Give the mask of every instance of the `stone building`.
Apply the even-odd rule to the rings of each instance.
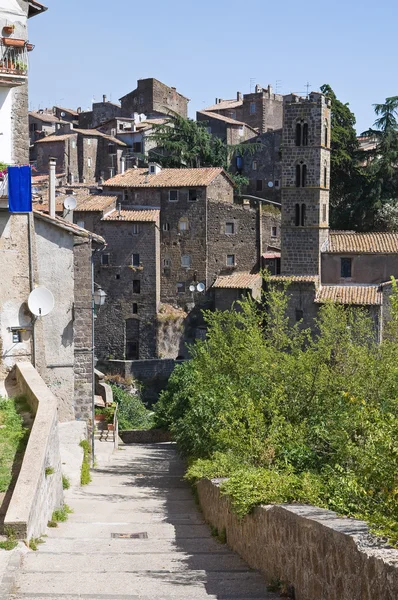
[[[68,183],[80,182],[90,184],[109,178],[120,172],[121,166],[121,160],[126,144],[117,138],[103,133],[95,129],[76,129],[67,124],[54,135],[46,136],[35,143],[37,155],[37,171],[43,174],[48,172],[48,162],[50,157],[56,158],[58,173],[65,173]]]
[[[115,208],[110,209],[110,205],[98,204],[96,213],[87,209],[85,202],[78,202],[78,212],[74,211],[74,221],[104,236],[107,241],[107,249],[95,268],[96,281],[108,295],[106,305],[99,313],[96,324],[98,355],[100,359],[131,359],[174,358],[186,355],[185,342],[194,340],[203,329],[199,306],[215,306],[212,285],[220,275],[230,276],[235,273],[258,271],[263,252],[279,243],[280,227],[280,214],[249,202],[234,202],[232,181],[221,168],[185,169],[162,169],[152,162],[147,169],[131,169],[106,182],[103,187],[106,197],[118,195]],[[197,292],[198,283],[202,285],[203,292]]]
[[[215,104],[205,109],[206,113],[210,112],[224,116],[244,123],[254,129],[259,133],[264,133],[270,130],[282,129],[283,115],[283,95],[275,94],[270,84],[266,89],[257,84],[253,93],[245,94],[238,92],[236,99],[228,100],[217,98]]]
[[[271,277],[271,282],[278,284],[289,282],[289,316],[292,322],[301,321],[304,326],[314,328],[314,321],[320,306],[326,302],[335,302],[348,306],[360,306],[366,309],[373,318],[378,337],[382,339],[384,322],[389,313],[389,300],[391,292],[391,276],[398,277],[398,233],[358,233],[347,231],[329,231],[330,141],[330,101],[322,94],[312,92],[307,99],[292,95],[285,97],[282,149],[282,207],[281,238],[281,274]]]
[[[258,135],[256,130],[242,122],[220,114],[202,111],[197,111],[197,121],[206,125],[206,130],[215,137],[219,138],[228,145],[236,145],[252,139]]]
[[[108,121],[122,116],[121,106],[108,100],[106,95],[104,95],[102,102],[93,102],[91,111],[80,111],[77,116],[78,118],[78,128],[85,129],[97,128],[104,123]]]
[[[166,85],[154,78],[148,78],[137,80],[137,88],[120,99],[121,105],[121,115],[128,117],[133,117],[134,113],[144,113],[149,118],[154,118],[166,116],[172,111],[186,118],[188,114],[188,105],[189,99],[178,92],[175,87],[170,87]]]

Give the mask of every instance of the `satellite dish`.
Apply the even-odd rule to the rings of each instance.
[[[65,209],[68,210],[73,210],[76,208],[77,204],[77,203],[76,199],[72,196],[66,196],[66,197],[63,204]]]
[[[61,117],[65,117],[66,115],[66,113],[62,111],[60,114],[61,114]]]
[[[196,289],[195,285],[190,285],[189,289],[190,293],[191,291],[192,293],[196,291]]]
[[[55,304],[54,297],[51,291],[44,287],[39,287],[34,290],[30,293],[28,300],[28,306],[31,313],[36,316],[39,317],[47,315],[53,310]]]
[[[271,188],[274,186],[273,182],[271,181],[269,182],[268,183],[268,187]]]
[[[201,282],[197,284],[197,291],[200,292],[204,292],[205,290],[205,284]]]

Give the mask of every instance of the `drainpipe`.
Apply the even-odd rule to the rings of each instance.
[[[29,280],[30,292],[34,291],[34,274],[33,251],[34,220],[33,211],[28,214],[28,243],[29,265]],[[32,341],[32,346],[31,351],[32,357],[31,361],[34,368],[36,368],[36,355],[37,357],[36,340],[35,327],[36,317],[32,316],[32,327],[31,331]]]
[[[48,197],[49,209],[49,216],[55,218],[56,214],[56,199],[55,190],[56,168],[56,158],[49,158],[49,193]]]

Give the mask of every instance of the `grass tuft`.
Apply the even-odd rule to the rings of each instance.
[[[62,475],[62,483],[64,491],[69,489],[71,484],[70,485],[70,480],[66,475]]]
[[[61,508],[57,509],[53,512],[51,521],[58,523],[59,522],[63,522],[67,521],[69,514],[73,514],[73,510],[66,504],[64,504]]]
[[[81,486],[88,485],[92,481],[90,472],[91,452],[91,448],[89,442],[86,440],[82,440],[80,443],[80,447],[82,447],[84,452],[83,460],[81,470]]]

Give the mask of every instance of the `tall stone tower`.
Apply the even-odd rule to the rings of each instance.
[[[281,275],[320,275],[320,250],[328,235],[329,219],[330,151],[330,127],[331,119],[330,100],[320,93],[312,92],[307,99],[292,95],[284,97],[284,108],[282,150],[282,214],[281,237]]]

